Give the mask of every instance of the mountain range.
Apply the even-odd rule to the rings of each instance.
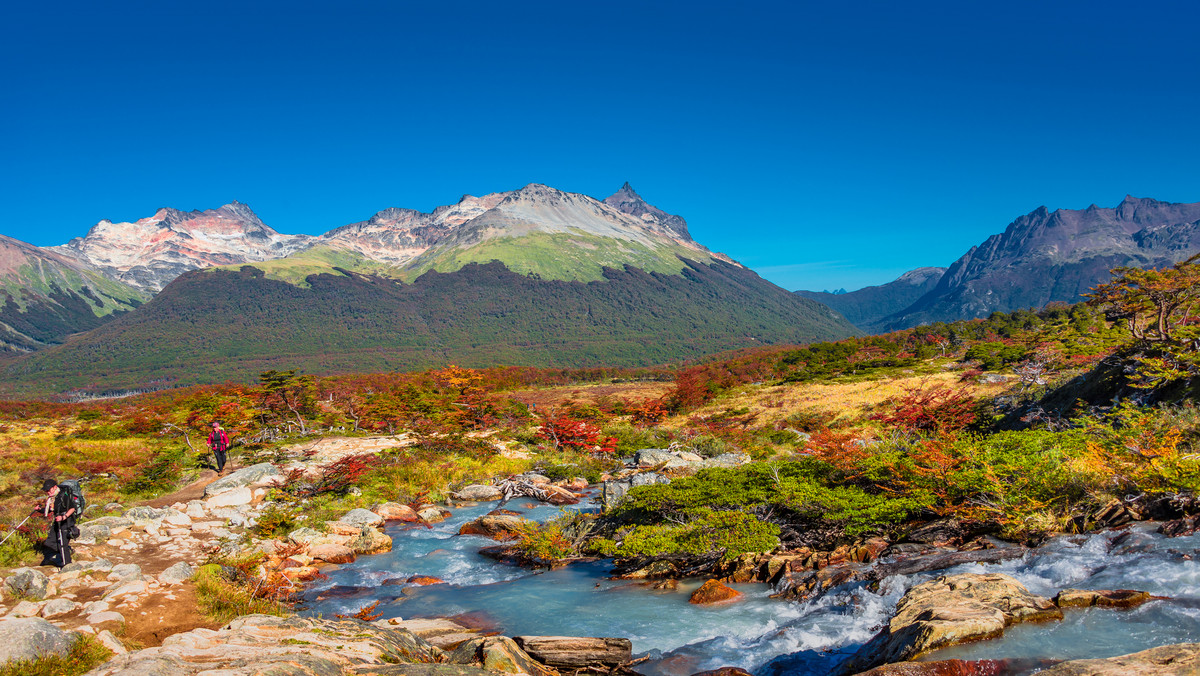
[[[26,249],[87,276],[68,299],[61,284],[51,287],[43,302],[60,304],[64,318],[43,330],[41,343],[8,341],[10,351],[41,349],[11,359],[3,368],[9,395],[43,394],[71,389],[100,392],[246,378],[266,368],[295,368],[316,372],[422,368],[453,362],[465,365],[520,364],[547,366],[648,365],[757,345],[839,338],[858,331],[828,307],[785,291],[691,239],[685,220],[646,203],[628,184],[603,201],[534,183],[518,190],[464,198],[429,212],[392,208],[317,236],[281,234],[263,223],[246,205],[235,202],[217,209],[189,213],[162,208],[149,218],[123,223],[101,221],[85,235],[59,247]],[[109,300],[106,312],[97,300],[102,279]],[[28,291],[13,283],[9,303]]]
[[[1200,203],[1174,203],[1128,196],[1113,209],[1093,205],[1081,210],[1039,208],[1013,221],[1004,231],[973,247],[948,268],[918,268],[889,283],[842,294],[798,290],[797,294],[828,304],[864,331],[876,333],[942,321],[985,317],[994,312],[1042,307],[1051,302],[1079,302],[1090,288],[1109,279],[1111,269],[1118,266],[1161,267],[1180,261],[1200,251]]]

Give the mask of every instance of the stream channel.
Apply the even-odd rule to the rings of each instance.
[[[939,650],[924,659],[1012,659],[1009,674],[1031,674],[1039,664],[1088,657],[1110,657],[1168,644],[1200,641],[1200,535],[1169,539],[1152,532],[1156,524],[1135,524],[1131,529],[1084,536],[1061,536],[1018,559],[990,565],[967,564],[928,573],[889,577],[873,593],[862,583],[849,583],[805,604],[768,598],[773,589],[764,584],[733,584],[746,598],[730,605],[696,606],[687,601],[702,580],[683,581],[674,590],[656,590],[635,581],[609,580],[610,565],[604,561],[538,571],[509,566],[479,555],[478,549],[496,543],[485,537],[455,535],[461,525],[496,508],[496,502],[456,508],[452,517],[431,527],[390,524],[391,552],[363,557],[326,573],[328,577],[306,587],[302,613],[312,615],[352,614],[375,600],[383,618],[449,617],[465,613],[506,635],[564,635],[630,638],[635,656],[649,655],[635,670],[650,676],[682,676],[722,666],[737,666],[761,676],[827,674],[884,626],[907,588],[938,575],[967,572],[1000,572],[1012,575],[1036,594],[1051,597],[1063,588],[1143,590],[1166,597],[1129,610],[1066,609],[1065,621],[1011,626],[1002,638]],[[504,506],[539,522],[556,517],[561,509],[518,498]],[[427,586],[398,585],[411,575],[432,575],[449,583]],[[596,510],[587,502],[563,509]]]

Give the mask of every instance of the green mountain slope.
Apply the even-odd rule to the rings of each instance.
[[[110,320],[113,316],[133,309],[148,299],[150,295],[108,278],[72,259],[5,236],[0,236],[0,352],[23,352],[62,342],[69,335],[95,328]]]
[[[179,277],[142,308],[67,343],[10,362],[3,370],[7,396],[43,395],[78,388],[99,391],[248,379],[267,368],[300,368],[309,372],[409,370],[454,363],[469,366],[516,364],[541,366],[648,365],[756,345],[835,339],[857,333],[853,326],[827,307],[785,291],[744,268],[717,260],[707,264],[684,260],[680,274],[648,273],[636,268],[604,269],[604,281],[587,282],[547,280],[513,272],[500,263],[468,264],[453,273],[428,272],[410,283],[344,270],[307,277],[307,288],[275,279],[255,267],[192,272]]]

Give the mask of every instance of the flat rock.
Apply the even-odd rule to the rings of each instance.
[[[1103,659],[1090,659],[1066,661],[1038,672],[1039,676],[1125,676],[1134,674],[1141,676],[1193,675],[1200,673],[1200,643],[1189,643],[1164,646],[1126,655]]]
[[[910,660],[937,648],[1000,636],[1006,627],[1017,622],[1062,619],[1062,612],[1048,599],[1031,594],[1024,586],[1007,574],[964,574],[938,577],[911,588],[898,603],[896,613],[887,626],[842,666],[842,673],[853,674],[884,664]]]
[[[48,601],[42,606],[40,614],[43,618],[49,619],[69,614],[75,612],[81,607],[80,603],[64,598],[57,598]]]
[[[43,604],[25,600],[21,600],[7,613],[6,617],[15,618],[24,618],[37,617],[40,613]]]
[[[1088,590],[1064,589],[1055,596],[1054,601],[1060,608],[1077,607],[1094,607],[1127,608],[1135,607],[1153,599],[1152,595],[1145,591],[1125,590]]]
[[[548,666],[560,669],[580,669],[586,666],[599,663],[611,668],[632,660],[632,645],[630,640],[621,638],[568,637],[560,636],[517,636],[512,640],[532,658]]]
[[[203,519],[206,517],[206,511],[204,503],[198,500],[192,500],[187,503],[186,511],[185,512],[188,517],[194,520]]]
[[[102,611],[88,615],[86,619],[87,623],[94,626],[108,622],[124,623],[125,619],[123,615],[114,611]]]
[[[45,656],[56,655],[63,656],[70,652],[78,638],[75,634],[66,632],[56,627],[43,618],[0,619],[0,664],[15,660],[30,660]]]
[[[466,486],[459,490],[453,493],[452,497],[461,501],[479,501],[481,502],[499,500],[503,497],[501,490],[495,486],[478,484]]]
[[[182,527],[191,525],[193,519],[183,512],[173,510],[162,519],[163,524]]]
[[[357,526],[361,526],[365,525],[374,526],[382,525],[384,521],[383,517],[369,510],[361,508],[355,508],[343,515],[339,520],[340,522]]]
[[[285,478],[278,468],[270,463],[261,463],[234,471],[230,474],[207,485],[204,494],[207,499],[232,490],[246,488],[248,493],[251,488],[270,485]]]
[[[250,488],[242,486],[243,487],[233,487],[206,499],[206,507],[210,510],[222,507],[228,507],[240,505],[248,505],[253,499],[253,494]]]
[[[96,633],[96,639],[104,646],[114,653],[114,655],[123,655],[129,652],[121,642],[113,635],[111,631],[105,629]]]
[[[999,676],[1010,673],[1010,668],[1001,660],[986,660],[970,661],[953,659],[927,662],[903,662],[885,665],[864,672],[858,676]]]
[[[356,557],[355,552],[347,546],[329,543],[309,546],[307,554],[314,559],[318,559],[327,563],[336,564],[352,563]]]
[[[147,589],[147,585],[145,581],[141,580],[135,580],[126,582],[114,584],[112,589],[105,594],[104,599],[108,601],[115,601],[123,597],[136,595],[144,593]]]
[[[142,572],[140,566],[136,564],[120,564],[113,567],[106,579],[112,581],[120,581],[140,579]]]

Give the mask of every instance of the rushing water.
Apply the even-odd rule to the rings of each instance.
[[[479,547],[495,544],[484,537],[455,535],[462,524],[496,507],[491,503],[456,510],[453,517],[431,528],[391,527],[392,552],[366,557],[329,572],[329,579],[309,586],[306,613],[349,614],[378,599],[383,618],[468,615],[508,635],[618,636],[632,639],[635,654],[647,654],[653,659],[636,667],[647,675],[676,676],[729,664],[762,674],[824,674],[877,632],[908,588],[935,575],[964,572],[1003,572],[1014,576],[1035,593],[1050,596],[1063,588],[1105,589],[1132,588],[1172,598],[1128,610],[1092,609],[1067,610],[1065,622],[1012,626],[1003,638],[939,651],[928,659],[1035,658],[1056,660],[1117,655],[1165,644],[1200,640],[1200,561],[1200,537],[1165,539],[1141,525],[1125,533],[1059,537],[1024,558],[993,565],[970,564],[921,575],[891,577],[873,591],[861,583],[848,584],[808,604],[769,599],[770,587],[760,584],[735,585],[747,598],[728,606],[694,606],[687,600],[700,581],[682,583],[675,589],[661,591],[639,583],[606,579],[610,566],[600,563],[574,565],[551,571],[531,571],[500,564],[477,554]],[[560,509],[516,500],[506,506],[538,521],[554,517]],[[423,587],[396,584],[413,575],[433,575],[450,584]]]

